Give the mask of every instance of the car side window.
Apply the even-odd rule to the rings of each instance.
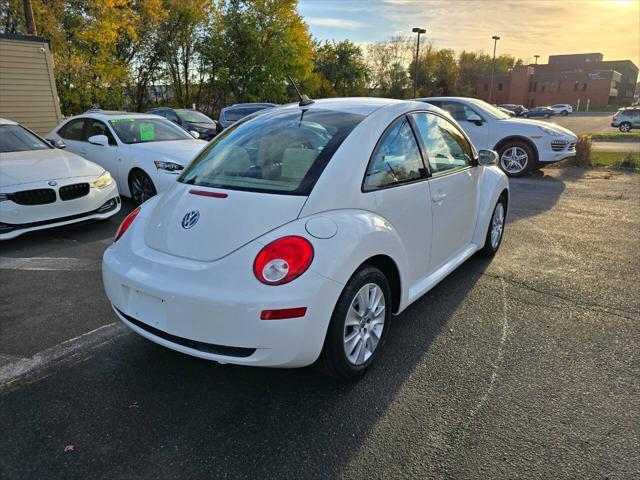
[[[467,121],[472,115],[477,116],[478,114],[470,108],[465,105],[461,103],[455,102],[442,102],[439,107],[446,111],[450,113],[453,118],[457,121]]]
[[[98,120],[90,120],[89,126],[87,130],[86,140],[91,137],[97,135],[106,135],[109,141],[109,145],[116,146],[117,144],[113,135],[106,125],[102,122]]]
[[[425,176],[423,160],[415,137],[408,118],[404,116],[394,122],[385,132],[378,143],[370,160],[365,176],[363,187],[363,191],[369,191],[390,186],[397,185],[417,180]]]
[[[420,137],[425,147],[432,175],[436,176],[465,168],[472,164],[473,150],[465,138],[455,126],[440,116],[431,113],[419,112],[413,114]]]
[[[63,138],[67,140],[85,141],[83,133],[84,129],[85,119],[81,118],[72,120],[66,124],[58,131],[58,135]]]
[[[175,123],[179,123],[179,119],[177,115],[174,111],[168,110],[166,110],[163,112],[163,116],[169,120]]]

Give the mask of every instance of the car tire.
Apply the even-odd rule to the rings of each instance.
[[[344,288],[335,306],[329,325],[320,357],[316,363],[316,367],[325,374],[344,381],[354,381],[362,377],[373,362],[379,355],[389,331],[392,313],[391,290],[386,276],[377,268],[365,265],[354,274]],[[372,295],[377,302],[371,309],[371,305],[361,306],[359,302],[363,299],[365,303],[371,301]]]
[[[486,256],[493,256],[497,253],[502,241],[506,220],[507,206],[505,198],[503,194],[498,200],[494,208],[488,227],[483,248],[481,249],[481,253]]]
[[[530,145],[521,141],[511,141],[501,146],[498,151],[500,168],[510,177],[520,177],[531,171],[536,163],[534,152]],[[526,154],[526,158],[522,157]]]
[[[545,113],[544,118],[548,118],[546,119],[550,118],[550,114],[546,114]]]
[[[630,132],[632,128],[631,123],[627,122],[624,122],[619,125],[619,131],[625,133]]]
[[[568,111],[564,110],[560,113],[564,116],[567,116],[568,115]]]
[[[157,194],[157,191],[151,179],[143,170],[135,169],[129,175],[128,183],[131,198],[135,203],[136,205],[140,205]]]

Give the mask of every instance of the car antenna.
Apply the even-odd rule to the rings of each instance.
[[[310,105],[316,102],[313,101],[315,100],[310,99],[307,95],[301,93],[298,87],[290,75],[287,75],[287,77],[294,88],[300,99],[299,106],[302,107]]]

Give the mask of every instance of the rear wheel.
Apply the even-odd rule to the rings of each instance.
[[[567,116],[568,115],[568,111],[566,110],[564,110],[560,113],[564,116]]]
[[[331,318],[322,352],[317,365],[324,373],[339,379],[352,381],[361,377],[379,354],[388,333],[391,316],[391,293],[388,281],[384,274],[375,267],[365,266],[354,274],[345,287],[339,298]]]
[[[628,122],[624,122],[619,125],[619,130],[624,133],[629,132],[631,129],[631,124]]]
[[[546,114],[545,113],[544,118],[548,118],[546,119],[550,118],[550,114]]]
[[[483,255],[490,256],[494,256],[500,247],[504,231],[506,216],[506,200],[502,195],[496,204],[493,212],[487,233],[484,246],[481,251]]]
[[[157,194],[157,192],[152,180],[143,170],[133,170],[129,176],[129,186],[131,197],[138,206]]]
[[[509,142],[502,146],[498,151],[500,159],[499,163],[501,168],[508,176],[517,177],[524,175],[532,169],[535,163],[534,154],[530,146],[523,142],[516,141],[514,142]]]

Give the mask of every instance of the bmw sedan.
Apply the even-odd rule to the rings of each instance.
[[[241,121],[221,133],[200,153],[172,187],[136,209],[124,220],[103,259],[103,283],[115,313],[124,324],[142,336],[174,350],[223,363],[277,367],[301,367],[315,363],[325,372],[341,379],[358,379],[380,355],[395,317],[477,251],[493,256],[501,245],[509,199],[508,179],[497,166],[497,153],[487,150],[476,152],[468,138],[448,113],[425,103],[368,98],[327,100],[283,106]]]
[[[121,206],[116,184],[107,170],[72,153],[56,148],[26,128],[12,121],[0,119],[0,240],[11,239],[28,232],[90,220],[101,220],[109,218],[118,212]],[[60,148],[65,145],[59,141]]]

